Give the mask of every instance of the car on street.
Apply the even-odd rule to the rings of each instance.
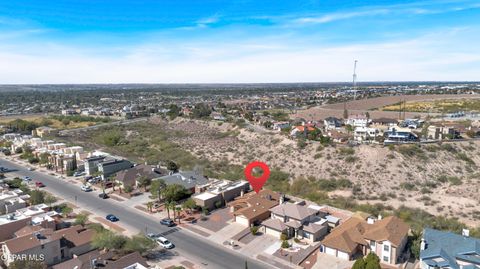
[[[41,182],[40,181],[36,181],[35,184],[35,186],[39,188],[44,187],[46,186]]]
[[[23,179],[25,181],[31,181],[32,179],[28,176],[24,176]]]
[[[78,177],[83,175],[86,173],[84,172],[78,172],[78,171],[73,174],[74,177]]]
[[[108,199],[109,198],[108,194],[104,193],[100,193],[98,196],[102,199]]]
[[[91,186],[87,185],[82,185],[81,188],[81,190],[85,192],[89,192],[93,190],[92,189]]]
[[[171,249],[174,248],[174,244],[171,243],[167,238],[163,237],[158,237],[156,240],[160,246],[167,249]]]
[[[112,214],[108,214],[106,217],[106,219],[112,222],[120,221],[119,220],[119,218]]]
[[[32,167],[28,167],[28,171],[33,171],[36,170]]]
[[[151,233],[147,233],[149,234],[146,234],[146,237],[155,241],[156,241],[156,239],[160,236],[157,234]]]
[[[160,224],[164,225],[168,227],[172,227],[175,226],[175,222],[172,220],[168,218],[160,220]]]

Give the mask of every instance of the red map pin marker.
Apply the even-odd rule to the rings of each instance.
[[[262,188],[268,179],[270,175],[270,171],[268,166],[265,163],[257,161],[255,161],[248,164],[245,169],[244,172],[246,178],[249,182],[255,192],[258,193]],[[252,171],[255,167],[259,167],[263,170],[263,174],[259,177],[255,177],[252,175]]]

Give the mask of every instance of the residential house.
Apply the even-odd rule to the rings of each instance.
[[[413,129],[417,129],[422,127],[424,122],[423,120],[417,119],[406,119],[399,124],[400,126],[401,127]]]
[[[144,177],[151,180],[166,174],[166,171],[159,168],[155,166],[149,165],[141,164],[133,167],[129,169],[120,171],[116,175],[115,180],[124,187],[127,186],[133,186],[137,187],[138,183],[137,180],[142,177]]]
[[[12,190],[4,190],[0,192],[0,214],[10,213],[13,212],[18,209],[22,208],[26,206],[26,202],[31,197],[27,194],[23,194],[23,193],[24,192],[19,189],[16,189]]]
[[[115,159],[111,160],[105,160],[98,163],[98,170],[104,178],[105,178],[118,172],[124,170],[129,169],[133,167],[133,163],[125,159]]]
[[[233,221],[248,227],[255,225],[259,225],[263,221],[269,218],[271,214],[269,210],[273,207],[279,205],[281,199],[281,195],[279,193],[264,189],[259,192],[260,193],[251,192],[239,197],[234,201],[230,203],[230,208],[233,215]]]
[[[354,140],[360,142],[375,140],[376,137],[380,136],[379,131],[379,130],[375,128],[365,127],[356,127],[354,130]]]
[[[324,119],[324,123],[325,131],[334,130],[335,130],[341,127],[342,125],[342,120],[335,117],[328,117]]]
[[[362,115],[353,115],[349,116],[345,123],[346,125],[350,125],[355,128],[356,127],[358,127],[367,128],[371,121],[372,120],[365,116],[367,115],[360,114]]]
[[[283,203],[270,209],[271,214],[271,218],[263,222],[262,224],[265,228],[265,233],[276,237],[280,238],[281,234],[285,234],[288,237],[302,238],[310,242],[315,242],[321,240],[329,231],[327,220],[321,217],[317,208],[306,205],[304,201],[296,203]]]
[[[398,123],[399,122],[395,119],[382,117],[381,118],[377,118],[372,120],[371,123],[374,125],[386,126],[391,127],[396,126]]]
[[[462,235],[457,234],[450,232],[441,231],[428,228],[424,228],[420,249],[420,268],[423,269],[446,268],[453,269],[469,269],[480,268],[480,239],[469,237],[469,230],[464,230]]]
[[[91,156],[93,157],[86,158],[84,161],[84,166],[85,172],[87,176],[90,176],[98,171],[98,164],[103,161],[107,157],[103,156]]]
[[[154,180],[163,179],[167,185],[178,184],[185,187],[185,188],[193,193],[199,192],[199,188],[205,188],[210,183],[209,179],[197,172],[191,171],[179,171],[181,172],[170,173],[172,174],[152,179]]]
[[[22,255],[43,255],[45,263],[48,265],[52,265],[70,259],[75,255],[80,255],[91,251],[93,248],[91,244],[95,231],[78,225],[68,228],[55,231],[49,228],[34,232],[34,233],[25,235],[5,241],[2,246],[2,250],[6,258],[4,262],[8,266],[13,260],[15,256]]]
[[[327,133],[328,137],[330,137],[333,142],[338,143],[343,143],[347,142],[350,136],[348,134],[341,132],[340,132],[336,130],[329,130]]]
[[[248,191],[250,187],[248,182],[242,180],[234,182],[226,181],[219,181],[214,183],[216,184],[211,184],[207,190],[203,192],[196,194],[192,196],[197,205],[210,210],[215,209],[218,203],[223,205],[237,197],[242,195]]]
[[[71,259],[53,266],[52,269],[90,269],[94,268],[117,269],[143,269],[151,267],[147,263],[145,258],[142,257],[138,252],[134,252],[126,255],[119,255],[111,251],[105,253],[97,250],[94,250],[81,255],[76,255]]]
[[[461,138],[461,132],[462,130],[464,134],[467,130],[464,126],[456,124],[446,123],[435,123],[427,127],[427,137],[430,139],[440,140],[447,139],[456,139]]]
[[[385,145],[390,144],[395,144],[408,143],[415,142],[419,140],[418,136],[409,129],[401,129],[397,130],[397,128],[391,128],[386,132],[384,132],[384,143]]]
[[[11,238],[14,233],[19,230],[27,226],[39,226],[45,228],[50,228],[54,229],[62,224],[62,222],[59,218],[59,214],[54,211],[45,211],[48,207],[43,204],[32,206],[31,207],[18,209],[14,212],[10,213],[0,216],[0,242]]]
[[[273,130],[277,131],[281,131],[281,130],[290,128],[290,123],[287,121],[284,121],[280,122],[273,122],[272,127]]]
[[[313,124],[304,124],[306,125],[302,125],[293,127],[290,133],[290,136],[295,137],[297,137],[303,135],[306,137],[308,134],[308,133],[318,130]]]
[[[57,129],[45,126],[44,126],[36,128],[33,132],[32,130],[32,135],[44,138],[43,137],[51,135],[54,135],[59,132],[58,131]]]
[[[400,219],[394,216],[390,216],[382,219],[380,216],[377,220],[370,218],[367,220],[356,217],[352,217],[336,228],[322,240],[322,252],[347,260],[353,260],[370,252],[374,252],[380,259],[381,263],[392,264],[397,264],[403,252],[408,238],[409,226]]]

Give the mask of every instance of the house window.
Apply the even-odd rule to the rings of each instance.
[[[384,262],[388,262],[389,260],[388,256],[383,256],[383,260]]]
[[[387,252],[389,251],[389,246],[388,245],[384,245],[384,251],[388,251]]]
[[[371,247],[374,248],[376,244],[376,242],[375,241],[371,241],[370,244]]]

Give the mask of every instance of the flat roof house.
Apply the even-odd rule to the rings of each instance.
[[[423,230],[423,236],[421,244],[420,255],[420,267],[423,269],[444,268],[457,269],[473,269],[480,268],[480,239],[473,238],[469,237],[469,232],[466,230],[463,231],[463,235],[426,228]]]
[[[409,228],[409,226],[400,219],[394,216],[390,216],[383,219],[375,220],[371,218],[367,221],[358,217],[352,217],[336,228],[322,240],[322,252],[347,260],[353,260],[360,256],[366,255],[370,252],[374,252],[380,259],[381,263],[392,264],[396,264],[406,245]]]
[[[249,187],[249,182],[243,181],[232,182],[226,181],[220,181],[213,184],[204,192],[196,194],[192,196],[197,205],[210,210],[215,209],[217,201],[223,205],[237,197],[242,195],[248,191]]]
[[[103,161],[98,163],[98,170],[103,176],[105,178],[118,172],[126,169],[130,169],[133,165],[130,161],[123,159],[113,159],[115,160],[111,160]]]

